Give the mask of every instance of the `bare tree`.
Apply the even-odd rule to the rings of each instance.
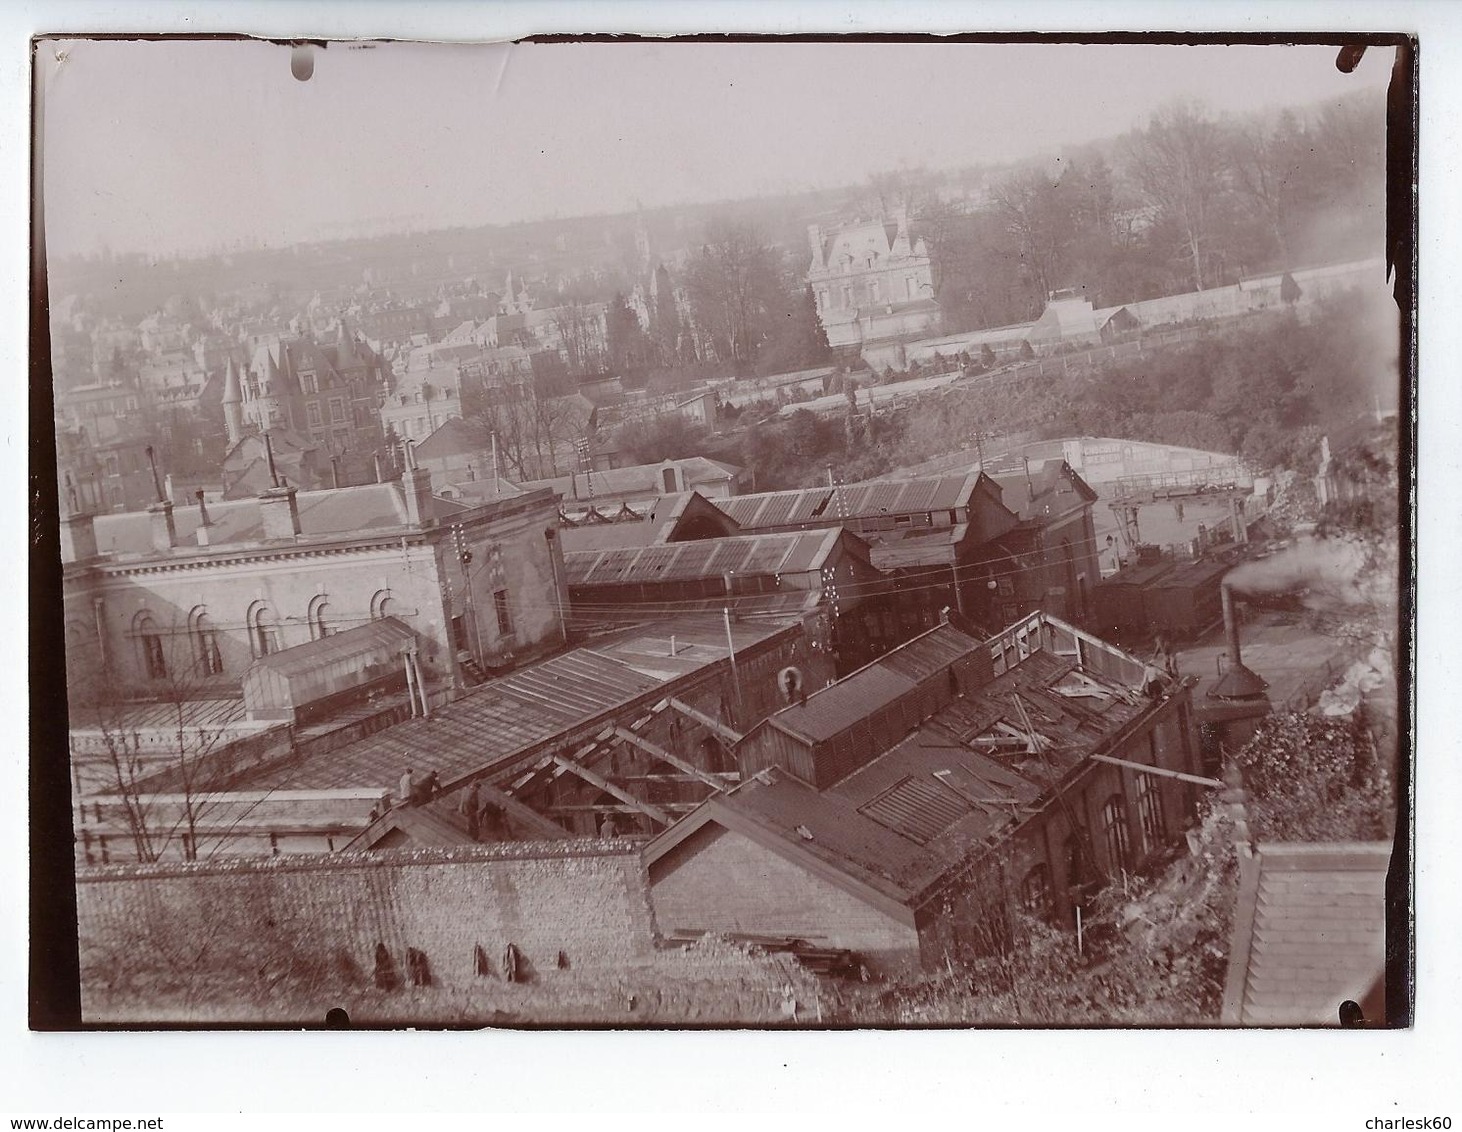
[[[1239,124],[1230,135],[1230,161],[1237,189],[1253,203],[1263,217],[1273,237],[1282,260],[1288,262],[1290,254],[1289,237],[1289,221],[1300,173],[1301,142],[1296,121],[1290,111],[1284,111],[1273,128],[1258,118]]]
[[[570,300],[554,309],[553,323],[570,375],[581,376],[602,371],[605,348],[604,336],[601,326],[599,305]]]
[[[789,296],[777,254],[751,225],[717,222],[708,229],[707,240],[687,273],[686,288],[695,322],[723,358],[742,366],[752,362],[774,314],[783,308]]]
[[[1128,140],[1127,155],[1132,175],[1146,197],[1180,229],[1186,257],[1190,262],[1195,289],[1204,290],[1207,280],[1211,216],[1215,202],[1222,193],[1228,168],[1227,151],[1219,125],[1194,103],[1183,102],[1170,105],[1154,114],[1146,130],[1134,131]]]
[[[1053,179],[1036,169],[1026,169],[997,182],[992,191],[994,205],[1007,230],[1017,241],[1020,256],[1039,301],[1043,302],[1054,289],[1062,271],[1067,249],[1075,234],[1075,223],[1071,203],[1063,191],[1060,176]]]
[[[150,679],[146,698],[130,696],[109,666],[68,655],[70,712],[77,763],[74,773],[79,790],[89,791],[78,799],[79,833],[89,838],[88,817],[96,823],[98,833],[119,825],[130,841],[136,861],[151,862],[175,855],[193,861],[231,851],[241,827],[272,791],[240,797],[231,788],[242,773],[255,768],[271,744],[238,732],[226,722],[204,722],[199,710],[210,700],[230,698],[215,680],[222,663],[212,631],[154,627],[137,638]],[[146,714],[147,727],[138,722]]]

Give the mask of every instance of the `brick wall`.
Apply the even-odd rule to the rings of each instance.
[[[872,970],[891,973],[917,966],[919,943],[914,926],[899,922],[848,892],[769,851],[744,836],[709,824],[655,864],[650,876],[657,926],[668,936],[681,929],[741,932],[802,938],[816,945],[851,949],[863,956]]]

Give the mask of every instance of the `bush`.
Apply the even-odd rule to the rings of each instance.
[[[1287,711],[1267,718],[1236,758],[1250,796],[1250,819],[1259,840],[1312,842],[1386,839],[1394,829],[1395,799],[1388,770],[1378,763],[1368,734],[1359,717],[1330,717]]]

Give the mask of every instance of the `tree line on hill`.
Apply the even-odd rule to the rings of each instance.
[[[1315,108],[1289,109],[1237,119],[1219,119],[1195,103],[1173,103],[1154,113],[1146,125],[1110,141],[1078,147],[1054,160],[1031,163],[986,181],[984,206],[966,209],[943,198],[938,177],[917,171],[884,176],[871,193],[885,200],[890,177],[935,251],[938,298],[948,333],[1021,322],[1038,316],[1051,290],[1080,286],[1098,307],[1229,284],[1249,275],[1376,254],[1384,229],[1386,123],[1384,99],[1374,92],[1361,92]]]

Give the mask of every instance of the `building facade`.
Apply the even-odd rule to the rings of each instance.
[[[829,230],[815,224],[808,229],[812,255],[806,278],[816,297],[817,307],[832,346],[838,347],[928,331],[937,326],[940,311],[933,299],[933,263],[924,239],[911,237],[907,211],[899,208],[893,215]]]

